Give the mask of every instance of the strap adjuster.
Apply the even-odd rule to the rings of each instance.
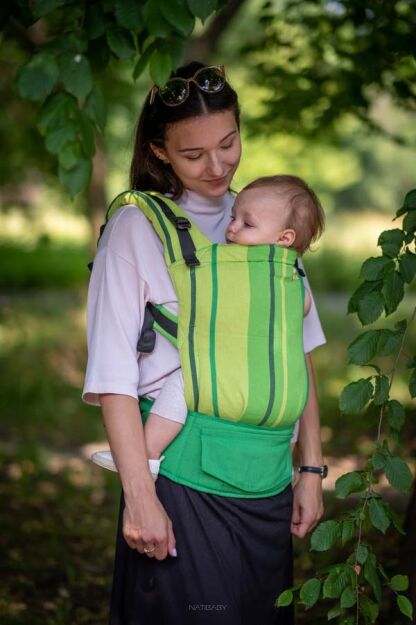
[[[186,218],[181,216],[177,216],[175,220],[175,225],[178,230],[188,230],[191,228],[191,224],[189,220]]]

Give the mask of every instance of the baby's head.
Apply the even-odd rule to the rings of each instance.
[[[305,182],[298,177],[287,175],[276,175],[257,179],[245,187],[237,196],[234,204],[232,221],[227,229],[226,236],[229,242],[245,245],[270,244],[277,244],[296,249],[301,256],[322,233],[324,226],[324,214],[318,198]]]

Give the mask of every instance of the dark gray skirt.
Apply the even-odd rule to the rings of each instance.
[[[174,482],[160,475],[156,483],[157,494],[172,521],[178,556],[159,561],[141,554],[129,548],[122,535],[123,492],[121,496],[109,624],[114,625],[249,625],[293,625],[293,608],[278,609],[273,605],[280,592],[292,584],[292,546],[290,528],[292,505],[292,490],[290,485],[279,495],[258,499],[228,498],[200,492]]]

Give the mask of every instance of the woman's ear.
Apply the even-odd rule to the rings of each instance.
[[[296,232],[292,229],[288,228],[283,230],[279,232],[276,238],[275,243],[281,245],[285,247],[291,247],[295,241],[296,237]]]
[[[150,143],[150,147],[153,153],[158,159],[167,164],[169,163],[169,160],[166,154],[166,153],[165,149],[152,143]]]

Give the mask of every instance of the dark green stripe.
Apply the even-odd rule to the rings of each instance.
[[[176,260],[174,253],[171,238],[163,217],[163,219],[161,215],[160,210],[150,197],[145,194],[141,194],[140,196],[146,203],[150,209],[154,212],[163,231],[165,238],[169,256],[171,264]]]
[[[190,267],[190,283],[191,291],[190,295],[191,299],[190,315],[189,330],[189,349],[190,365],[194,399],[194,403],[193,410],[198,411],[199,397],[199,393],[197,376],[195,358],[194,333],[195,327],[196,305],[196,284],[195,267]]]
[[[212,299],[210,325],[210,340],[209,344],[210,356],[211,381],[212,395],[212,401],[214,413],[215,416],[219,416],[218,402],[217,381],[215,354],[215,337],[217,312],[218,296],[218,279],[217,252],[218,244],[212,244],[212,258],[211,262],[212,274]]]
[[[269,283],[270,291],[270,306],[269,329],[269,367],[270,389],[269,402],[264,416],[259,425],[262,425],[266,422],[270,415],[274,401],[275,395],[275,374],[274,351],[274,335],[275,313],[275,284],[274,280],[275,276],[275,269],[274,262],[275,246],[270,244],[269,261],[269,271],[270,279]]]

